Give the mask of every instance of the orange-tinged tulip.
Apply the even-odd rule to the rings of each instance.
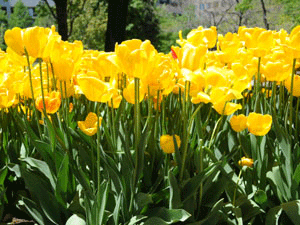
[[[5,32],[4,39],[7,46],[9,47],[19,55],[24,55],[25,53],[24,49],[23,36],[23,31],[21,28],[17,27],[14,28],[10,30],[10,29]]]
[[[89,136],[92,136],[97,133],[97,128],[101,126],[102,117],[98,118],[98,117],[95,113],[91,112],[87,115],[85,121],[78,121],[78,126],[82,132]],[[99,126],[98,124],[99,121]]]
[[[272,125],[272,116],[267,114],[265,115],[264,115],[257,113],[253,112],[249,114],[247,118],[247,127],[250,133],[251,133],[257,136],[263,136],[267,134],[270,130]]]
[[[160,138],[160,146],[163,151],[168,154],[176,152],[175,151],[175,147],[173,137],[172,135],[162,135]],[[175,137],[176,143],[178,148],[180,148],[181,142],[180,137],[177,135],[175,135]]]
[[[240,132],[247,128],[247,118],[244,114],[240,114],[238,115],[234,115],[230,120],[230,124],[232,129],[236,132]]]
[[[61,97],[60,92],[53,91],[49,93],[47,93],[44,97],[44,99],[46,111],[47,114],[53,114],[57,112],[60,107],[61,103]],[[44,107],[43,102],[42,96],[41,95],[36,98],[36,107],[39,111],[43,112]]]
[[[243,156],[239,162],[238,162],[240,166],[254,167],[253,166],[253,162],[254,164],[253,159],[244,157]]]

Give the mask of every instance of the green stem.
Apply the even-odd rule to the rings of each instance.
[[[289,118],[290,122],[289,127],[289,132],[291,136],[292,134],[292,128],[293,112],[293,91],[294,81],[295,71],[296,61],[296,57],[293,61],[293,66],[292,71],[290,92],[289,101],[290,105],[289,116],[290,116]]]
[[[222,120],[224,116],[223,114],[218,120],[214,128],[211,138],[209,142],[209,144],[208,148],[210,149],[213,143],[214,138],[217,134],[220,128],[220,125]]]
[[[34,113],[37,121],[37,125],[40,138],[42,133],[41,128],[39,123],[39,119],[37,111],[35,105],[35,99],[33,85],[32,80],[31,67],[28,53],[25,47],[25,53],[27,60],[29,74],[30,86],[32,98],[34,107],[33,106]]]
[[[240,180],[242,173],[242,168],[239,173],[238,180],[237,178],[236,186],[234,190],[233,201],[232,200],[232,205],[235,206],[236,197],[236,193],[238,186],[238,184]]]
[[[183,126],[183,151],[182,164],[180,172],[179,180],[182,181],[185,165],[187,155],[188,141],[188,127],[187,122],[188,118],[187,113],[188,112],[187,105],[188,107],[187,100],[187,96],[189,93],[189,82],[187,81],[186,80],[185,85],[183,100],[183,112],[182,116]]]

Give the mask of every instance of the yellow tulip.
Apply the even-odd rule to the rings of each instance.
[[[215,46],[217,38],[217,32],[216,27],[213,26],[205,29],[201,26],[196,29],[193,29],[187,36],[187,43],[189,43],[195,46],[204,45],[208,47],[208,48],[212,48]]]
[[[249,114],[247,118],[247,127],[250,133],[251,133],[257,136],[263,136],[267,134],[270,130],[272,125],[272,116],[268,115],[269,114],[264,115],[253,112]]]
[[[95,113],[91,112],[87,115],[85,121],[78,121],[78,126],[82,132],[89,136],[92,136],[97,133],[97,128],[101,126],[102,117],[98,118],[98,117]],[[99,120],[99,124],[98,126],[98,122]]]
[[[253,159],[244,157],[243,156],[239,162],[238,162],[240,166],[254,167],[253,166],[253,162],[254,164]]]
[[[265,76],[268,81],[278,81],[278,82],[286,80],[289,76],[291,74],[292,70],[291,64],[285,64],[284,61],[280,60],[282,61],[269,61],[265,64],[262,65],[261,69],[261,73]]]
[[[7,108],[8,108],[18,103],[18,99],[16,98],[16,94],[13,92],[4,87],[0,87],[0,109]]]
[[[230,102],[220,102],[213,104],[213,108],[221,115],[230,115],[237,111],[238,110],[242,109],[242,105],[240,104],[238,104]]]
[[[123,96],[127,102],[132,103],[130,104],[135,104],[135,84],[133,79],[126,87],[127,88],[123,89]],[[139,93],[139,102],[141,102],[144,98],[144,97],[147,92],[147,90],[141,81],[140,80]]]
[[[50,59],[53,66],[54,74],[58,80],[67,81],[71,80],[72,76],[73,76],[76,64],[77,63],[78,63],[81,56],[83,52],[83,46],[81,41],[74,41],[74,43],[72,43],[61,41],[55,41],[53,45],[53,48],[50,54]]]
[[[230,124],[232,129],[236,132],[240,132],[247,128],[247,118],[244,114],[240,114],[238,115],[234,115],[230,120]]]
[[[160,138],[160,146],[163,151],[168,154],[176,152],[175,151],[175,147],[174,143],[173,136],[169,135],[162,135]],[[177,135],[175,135],[175,137],[176,143],[178,148],[180,148],[181,142],[180,137]]]
[[[42,58],[44,50],[48,41],[49,34],[51,30],[48,28],[39,27],[35,26],[37,27],[33,27],[27,28],[25,29],[23,35],[23,43],[27,51],[29,56],[36,58]]]
[[[182,47],[181,51],[183,52],[179,55],[179,63],[181,68],[189,69],[190,71],[194,71],[199,69],[203,69],[204,65],[204,58],[207,51],[207,47],[204,45],[200,45],[196,47],[190,44],[186,44]]]
[[[298,97],[300,97],[300,76],[296,74],[294,75],[293,86],[293,96]],[[285,82],[285,86],[290,93],[291,91],[291,76],[290,74],[288,78]]]
[[[23,30],[20,28],[18,27],[16,27],[14,28],[10,30],[10,29],[5,32],[4,38],[6,45],[12,49],[15,52],[19,55],[24,55],[25,53],[24,49],[23,36]]]
[[[89,76],[89,72],[87,75],[81,75],[77,77],[77,81],[82,92],[83,92],[87,99],[89,99],[90,101],[103,102],[107,102],[111,100],[112,94],[109,95],[111,96],[107,96],[107,92],[109,91],[109,84],[96,77],[92,76]]]

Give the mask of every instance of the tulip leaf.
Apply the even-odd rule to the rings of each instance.
[[[300,218],[300,200],[296,200],[294,201],[293,201],[282,204],[281,205],[282,208],[294,224],[299,224]]]
[[[61,163],[57,176],[57,180],[55,190],[55,194],[57,198],[57,199],[60,203],[60,204],[66,208],[67,208],[67,194],[69,182],[69,158],[66,152],[65,155]]]
[[[275,128],[275,131],[276,137],[278,141],[280,148],[286,159],[287,160],[289,161],[291,156],[291,145],[290,138],[286,130],[282,127],[280,125],[276,116],[275,112],[272,113],[272,118],[273,124]]]
[[[67,221],[65,225],[86,225],[86,223],[83,216],[79,214],[73,214]]]
[[[300,182],[300,164],[298,164],[293,175],[293,180],[296,181],[297,185],[298,186]]]
[[[171,224],[177,222],[183,222],[187,220],[191,215],[186,211],[182,209],[169,209],[161,207],[158,208],[154,208],[149,211],[149,213],[147,213],[147,217],[148,215],[149,217],[148,221],[150,218],[157,217],[161,219],[167,224]],[[148,224],[150,224],[149,222]]]
[[[151,217],[145,221],[144,225],[155,225],[153,224],[158,225],[167,225],[172,223],[167,223],[162,219],[158,217]]]
[[[180,197],[180,190],[176,179],[172,171],[170,170],[168,174],[168,176],[170,184],[170,196],[169,205],[171,209],[181,208],[179,207],[182,205]]]
[[[39,200],[39,206],[41,209],[46,218],[48,219],[55,224],[62,224],[61,221],[61,212],[60,210],[61,208],[56,199],[53,193],[53,191],[50,184],[49,185],[49,181],[44,178],[37,173],[21,167],[22,177],[24,178],[26,185],[29,189],[30,192],[33,197],[34,198]]]
[[[43,161],[29,157],[25,158],[20,160],[23,161],[27,163],[30,167],[34,168],[39,171],[47,178],[48,178],[51,185],[54,190],[55,188],[55,180],[53,176],[47,163]]]
[[[30,216],[32,216],[32,217],[37,223],[42,225],[47,224],[51,224],[51,223],[48,219],[43,216],[43,212],[41,211],[39,206],[33,201],[27,198],[23,197],[22,196],[22,200],[19,200],[18,205],[22,210],[27,211]]]
[[[187,200],[196,193],[201,183],[202,182],[219,168],[219,163],[215,163],[207,168],[206,169],[190,179],[188,181],[184,186],[182,190],[182,195],[183,202]]]
[[[266,223],[264,224],[269,225],[278,225],[278,223],[280,216],[282,212],[282,210],[281,206],[276,206],[278,207],[271,208],[268,212],[266,216]]]

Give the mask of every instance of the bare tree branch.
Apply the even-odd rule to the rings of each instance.
[[[57,19],[57,16],[52,9],[47,0],[43,0],[46,4],[48,8],[50,11],[50,12],[54,19]]]

